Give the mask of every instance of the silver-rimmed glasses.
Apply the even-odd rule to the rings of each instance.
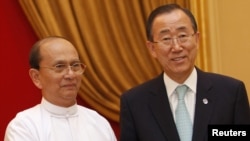
[[[151,41],[154,43],[161,43],[166,46],[171,46],[172,45],[174,40],[176,39],[179,44],[182,44],[187,42],[188,40],[189,42],[190,37],[194,36],[196,33],[195,33],[188,35],[189,34],[184,34],[177,36],[179,37],[174,38],[170,37],[161,39],[160,41]]]
[[[67,72],[69,69],[75,73],[80,74],[81,74],[85,71],[86,67],[86,65],[82,63],[76,62],[78,63],[73,63],[72,65],[62,64],[56,64],[55,66],[51,67],[39,67],[42,68],[46,68],[54,70],[56,73],[64,74],[67,73]]]

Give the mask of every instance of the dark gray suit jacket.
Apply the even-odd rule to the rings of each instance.
[[[120,141],[180,141],[175,124],[168,99],[167,94],[163,80],[163,73],[161,75],[143,84],[129,90],[121,95],[120,124],[121,130],[120,137]],[[192,141],[207,141],[208,135],[208,124],[250,124],[250,112],[249,103],[244,83],[233,78],[217,74],[204,72],[196,68],[198,76],[197,87],[197,91],[193,132],[193,137]],[[208,104],[204,104],[203,100],[204,98],[208,100]]]

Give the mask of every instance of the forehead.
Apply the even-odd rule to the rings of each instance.
[[[69,41],[62,39],[53,39],[48,41],[47,41],[42,44],[41,43],[40,53],[42,58],[42,62],[44,60],[48,60],[52,61],[53,60],[57,60],[66,61],[72,59],[78,59],[78,54],[75,48]]]
[[[190,18],[182,11],[178,9],[176,10],[174,10],[169,13],[163,13],[157,16],[153,22],[152,31],[155,32],[160,33],[158,32],[163,32],[163,31],[167,33],[173,32],[184,31],[188,31],[193,29],[192,26],[192,24]]]

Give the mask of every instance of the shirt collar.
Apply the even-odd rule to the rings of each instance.
[[[77,104],[74,105],[70,107],[66,107],[68,108],[58,106],[51,103],[44,98],[43,97],[41,103],[42,107],[43,107],[50,113],[56,116],[72,116],[76,115],[77,111]]]
[[[166,89],[168,96],[172,95],[178,85],[180,85],[180,84],[176,82],[169,77],[168,77],[166,73],[164,73],[163,77]],[[193,93],[196,93],[197,76],[197,72],[195,68],[194,68],[190,75],[185,81],[183,84],[187,85],[192,92],[193,90]]]

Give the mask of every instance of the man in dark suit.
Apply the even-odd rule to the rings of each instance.
[[[231,125],[236,124],[250,124],[250,112],[249,103],[245,86],[242,81],[226,76],[212,73],[204,72],[195,66],[195,60],[199,46],[199,38],[200,34],[197,28],[196,20],[190,11],[175,4],[171,4],[156,8],[149,16],[147,24],[147,46],[152,56],[158,60],[163,69],[163,73],[151,80],[133,88],[122,94],[121,99],[121,107],[120,120],[121,130],[120,141],[182,141],[179,136],[176,124],[176,117],[175,113],[178,103],[178,98],[175,90],[177,86],[184,85],[188,87],[186,94],[184,99],[192,126],[192,133],[190,141],[208,141],[208,125],[219,124],[227,124]]]

